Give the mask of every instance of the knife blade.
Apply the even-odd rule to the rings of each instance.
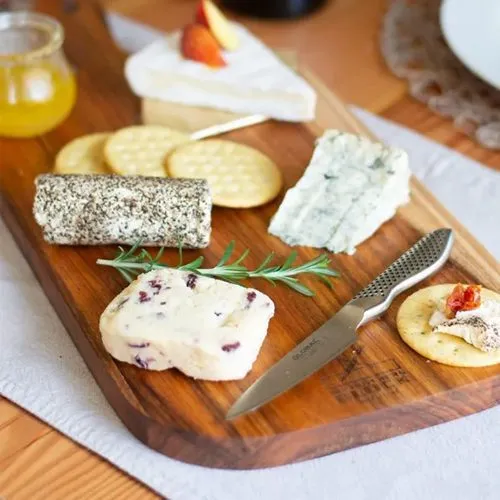
[[[325,323],[285,356],[254,383],[230,409],[226,418],[232,419],[263,405],[308,377],[338,356],[357,340],[356,330],[363,317],[364,309],[355,305],[347,304],[332,318]]]
[[[386,311],[396,296],[407,289],[438,271],[448,259],[454,239],[451,229],[443,228],[426,235],[393,263],[350,301],[334,316],[287,354],[264,374],[245,391],[227,413],[226,419],[230,420],[257,409],[293,387],[342,354],[357,338],[356,331],[358,327],[379,316]]]

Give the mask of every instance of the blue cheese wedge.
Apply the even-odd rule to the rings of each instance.
[[[407,154],[403,150],[374,143],[363,137],[329,129],[318,141],[310,163],[303,176],[295,186],[287,192],[269,227],[269,232],[293,247],[297,245],[324,248],[337,253],[354,253],[356,246],[368,238],[386,221],[394,215],[398,207],[409,201],[409,185],[410,173]]]
[[[190,377],[208,380],[230,380],[243,378],[250,370],[259,352],[267,333],[268,323],[274,313],[274,305],[270,298],[255,290],[187,272],[174,269],[161,269],[142,274],[109,304],[100,318],[100,329],[104,346],[114,358],[150,370],[164,370],[175,367]]]

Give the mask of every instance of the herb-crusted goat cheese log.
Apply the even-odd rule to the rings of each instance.
[[[199,179],[175,179],[154,177],[102,175],[63,175],[43,174],[36,178],[36,192],[33,210],[36,221],[42,227],[45,240],[53,244],[77,245],[134,244],[140,239],[145,246],[160,246],[175,247],[180,244],[188,248],[203,248],[209,244],[211,225],[211,198],[207,181]]]
[[[269,232],[290,245],[300,245],[328,249],[333,252],[354,253],[356,246],[368,238],[386,221],[393,217],[398,207],[409,201],[409,185],[410,173],[407,153],[400,149],[375,143],[364,137],[329,129],[318,141],[310,163],[303,176],[294,187],[287,192],[282,203],[270,224]]]
[[[109,304],[100,318],[100,329],[105,348],[116,359],[150,370],[164,370],[175,367],[190,377],[209,380],[233,380],[243,378],[252,367],[267,333],[268,323],[274,312],[274,305],[270,298],[258,291],[215,279],[175,269],[161,269],[142,274]]]

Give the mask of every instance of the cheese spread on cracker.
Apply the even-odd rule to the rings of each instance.
[[[480,303],[477,303],[478,296],[474,296],[471,300],[455,300],[458,295],[453,293],[457,286],[456,284],[441,284],[421,289],[409,296],[400,307],[397,316],[397,327],[402,340],[410,347],[425,358],[447,365],[465,367],[482,367],[500,364],[500,348],[492,348],[498,341],[492,341],[491,333],[496,326],[498,332],[497,308],[500,303],[500,294],[485,288],[480,289]],[[484,330],[480,325],[483,320],[494,325],[490,332],[485,337]],[[491,304],[495,304],[493,310]]]
[[[500,348],[500,301],[492,300],[481,300],[480,287],[474,286],[466,287],[458,283],[449,296],[438,303],[436,309],[429,320],[429,324],[433,328],[433,332],[457,336],[484,352],[490,352]],[[467,295],[475,297],[471,305],[467,299]]]

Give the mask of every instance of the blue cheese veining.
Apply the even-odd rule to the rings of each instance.
[[[372,235],[382,224],[393,216],[398,207],[409,201],[409,183],[410,173],[407,154],[403,150],[374,143],[363,137],[329,129],[318,141],[310,163],[303,176],[295,186],[287,192],[281,205],[271,222],[268,232],[279,237],[287,244],[326,248],[333,252],[354,253],[356,246]]]
[[[274,305],[270,298],[255,290],[187,272],[174,269],[161,269],[142,274],[107,306],[100,319],[100,329],[105,348],[116,359],[150,370],[164,370],[175,367],[190,377],[209,380],[230,380],[243,378],[251,368],[267,333],[268,322],[274,313]]]

